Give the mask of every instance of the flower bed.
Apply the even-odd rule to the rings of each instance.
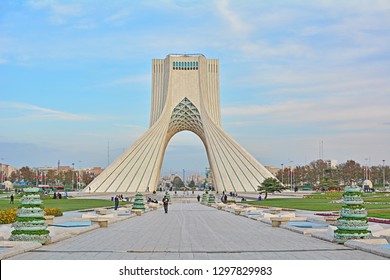
[[[1,210],[0,211],[0,224],[9,224],[14,222],[15,221],[17,208],[13,208],[15,209]]]
[[[370,222],[382,223],[386,224],[390,224],[390,219],[386,219],[376,218],[369,217],[368,220]]]
[[[339,214],[331,213],[315,213],[315,215],[323,216],[327,217],[328,216],[339,216]]]
[[[63,213],[61,209],[55,208],[44,208],[44,211],[45,215],[51,215],[56,217],[61,216],[63,216]]]
[[[14,209],[0,210],[0,224],[9,224],[13,223],[18,220],[17,215],[18,210],[19,209],[15,208]],[[55,208],[44,208],[43,210],[46,216],[47,215],[51,215],[56,217],[64,215],[61,209]],[[38,219],[40,215],[33,215],[32,217],[30,213],[30,216],[20,216],[26,219],[30,218],[35,221],[37,217]]]

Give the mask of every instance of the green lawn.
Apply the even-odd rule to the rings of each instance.
[[[303,210],[316,211],[339,211],[344,204],[340,203],[332,203],[332,201],[337,200],[341,198],[342,193],[325,193],[323,194],[316,194],[309,196],[311,198],[282,198],[268,199],[264,201],[258,201],[246,202],[247,204],[268,206]],[[386,218],[390,219],[390,197],[385,194],[379,194],[375,193],[373,194],[364,194],[363,198],[366,203],[364,205],[368,212],[368,216],[371,217]],[[373,202],[376,204],[369,204]]]
[[[305,210],[318,211],[337,211],[341,209],[341,204],[330,203],[330,200],[326,199],[317,199],[304,198],[306,199],[300,198],[277,198],[273,199],[269,199],[260,201],[254,201],[246,202],[244,203],[255,205],[260,205],[276,207],[295,209]]]
[[[43,200],[43,206],[46,208],[57,208],[62,210],[63,212],[68,211],[87,209],[93,208],[110,206],[114,206],[114,201],[95,199],[70,199],[72,198],[64,199],[56,199],[48,198]],[[18,198],[17,198],[14,205],[9,204],[9,199],[0,199],[0,210],[4,210],[17,207],[21,205]],[[130,203],[128,202],[120,202],[120,206]]]

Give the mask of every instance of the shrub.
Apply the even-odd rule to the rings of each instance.
[[[62,210],[57,208],[44,208],[45,215],[51,215],[56,217],[64,215],[63,214]]]
[[[16,218],[16,214],[17,208],[13,208],[15,209],[0,210],[0,224],[9,224],[14,222]]]

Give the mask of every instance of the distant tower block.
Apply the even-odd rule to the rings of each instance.
[[[266,177],[274,177],[271,173],[223,130],[221,124],[219,73],[219,59],[207,59],[202,54],[186,55],[171,54],[164,59],[152,59],[152,95],[150,121],[150,129],[126,151],[101,173],[97,178],[86,187],[84,191],[101,192],[137,192],[152,191],[156,189],[166,148],[170,140],[176,133],[186,130],[191,131],[200,137],[205,147],[208,159],[214,180],[214,187],[220,192],[254,192]]]

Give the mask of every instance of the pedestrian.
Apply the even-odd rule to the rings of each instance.
[[[198,193],[197,199],[199,203],[200,201],[200,195]]]
[[[224,199],[224,203],[227,203],[227,195],[225,193]]]
[[[10,204],[14,204],[14,196],[15,195],[11,194],[10,199]]]
[[[117,210],[119,205],[119,199],[118,194],[115,198],[115,206],[114,210]]]
[[[165,213],[168,213],[168,205],[169,201],[167,197],[168,196],[164,196],[163,200],[162,200],[164,208]]]

